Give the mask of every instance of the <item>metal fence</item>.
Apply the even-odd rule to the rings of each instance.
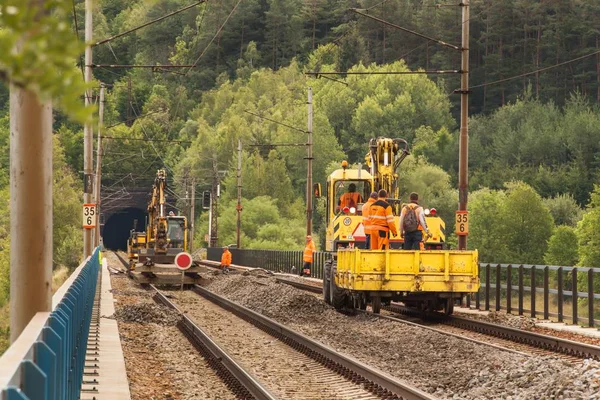
[[[303,251],[297,251],[259,250],[230,248],[232,255],[232,263],[244,266],[262,268],[275,272],[292,273],[293,271],[298,274],[303,267]],[[313,262],[311,270],[311,277],[323,280],[324,262],[330,258],[333,253],[327,252],[315,252],[313,255]],[[223,250],[222,248],[208,248],[207,253],[207,260],[220,261]]]
[[[17,339],[0,359],[0,400],[39,400],[75,400],[79,398],[82,381],[89,329],[92,313],[100,263],[100,248],[96,248],[92,256],[77,269],[53,297],[53,312],[38,312]]]
[[[473,306],[477,309],[492,310],[505,310],[509,313],[516,312],[520,315],[528,315],[534,318],[552,319],[561,322],[570,322],[574,324],[582,324],[591,327],[600,325],[600,268],[590,268],[559,266],[547,266],[504,264],[490,264],[480,263],[480,270],[481,286],[480,291],[467,299],[467,306]]]
[[[466,298],[466,306],[486,310],[504,310],[510,313],[515,313],[559,321],[590,326],[600,326],[600,268],[585,268],[562,266],[546,266],[480,263],[479,270],[481,285],[480,291]],[[297,274],[302,267],[302,251],[286,251],[239,249],[231,249],[233,264],[262,268],[276,272],[291,273],[294,266]],[[324,262],[334,253],[326,252],[315,252],[311,277],[322,279]],[[219,261],[222,253],[222,248],[209,248],[207,254],[208,260]]]

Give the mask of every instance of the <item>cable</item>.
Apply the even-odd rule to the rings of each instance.
[[[563,62],[550,66],[542,68],[529,72],[521,74],[515,76],[494,81],[469,87],[469,89],[479,88],[504,82],[520,78],[541,72],[542,72],[578,61],[595,55],[600,54],[600,50],[586,55],[582,56]]]
[[[241,2],[243,0],[238,0],[238,1],[229,14],[223,23],[219,28],[208,44],[193,64],[185,73],[185,75],[193,68],[194,68],[199,61],[203,56],[210,46],[214,41],[224,27],[225,25],[233,14]]]

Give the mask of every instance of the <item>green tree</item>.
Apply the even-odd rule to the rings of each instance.
[[[545,263],[549,265],[564,266],[573,266],[577,265],[578,259],[578,243],[576,231],[572,226],[558,226],[548,242],[548,248],[544,257]]]
[[[548,207],[556,225],[558,226],[562,225],[566,225],[571,227],[575,227],[582,217],[583,212],[573,197],[569,194],[555,196],[556,197],[544,199],[544,204]]]
[[[579,246],[579,265],[587,267],[596,267],[600,266],[600,232],[598,228],[600,225],[600,185],[594,185],[594,191],[591,195],[591,200],[586,209],[581,220],[577,226],[577,235]]]
[[[508,262],[508,246],[502,232],[501,226],[505,221],[500,217],[506,201],[506,196],[505,192],[492,190],[485,188],[472,193],[469,197],[469,211],[470,215],[468,245],[469,249],[478,249],[480,260],[484,262]]]
[[[511,182],[506,185],[508,189],[506,199],[497,219],[501,221],[500,231],[508,247],[508,262],[515,262],[531,264],[538,264],[542,263],[554,225],[550,212],[543,202],[541,198],[532,187],[522,182]]]

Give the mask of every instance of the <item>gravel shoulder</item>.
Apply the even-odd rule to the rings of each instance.
[[[340,351],[413,384],[437,397],[449,399],[537,399],[545,398],[566,399],[600,399],[600,363],[590,361],[574,366],[553,357],[522,357],[508,352],[415,327],[363,314],[348,316],[337,312],[322,301],[320,297],[284,284],[278,283],[272,277],[258,275],[246,276],[236,275],[214,275],[204,285],[210,290],[215,292],[278,321]]]
[[[160,400],[213,399],[235,399],[233,395],[206,362],[175,325],[179,318],[173,311],[154,302],[151,297],[151,292],[141,289],[131,280],[124,275],[112,275],[111,280],[115,301],[115,314],[111,317],[117,320],[123,349],[132,400]],[[112,254],[107,253],[108,264],[116,268],[120,265],[120,261]]]

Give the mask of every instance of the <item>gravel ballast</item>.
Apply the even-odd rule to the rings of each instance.
[[[141,289],[135,282],[123,275],[111,275],[111,281],[115,303],[115,314],[111,318],[117,319],[132,400],[176,400],[199,399],[229,400],[236,398],[209,366],[205,360],[179,330],[175,325],[179,318],[175,312],[161,305],[156,304],[152,299],[152,292]],[[116,268],[120,262],[112,253],[107,253],[108,263]]]
[[[350,316],[339,313],[322,301],[321,297],[278,282],[267,276],[217,275],[205,284],[208,289],[278,321],[340,351],[412,384],[440,398],[459,399],[600,399],[600,363],[590,360],[575,367],[554,357],[526,357],[419,328],[365,314]]]

